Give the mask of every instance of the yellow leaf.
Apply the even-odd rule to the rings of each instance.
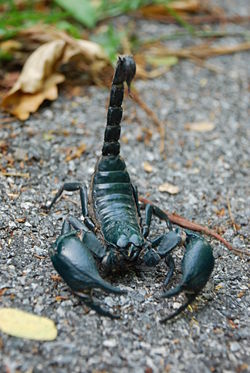
[[[170,67],[176,65],[178,62],[178,58],[175,56],[150,56],[146,57],[147,62],[154,66],[158,67],[159,66],[166,66]]]
[[[148,162],[144,162],[143,165],[144,170],[148,173],[150,173],[154,170],[153,169],[152,165]]]
[[[45,317],[41,317],[33,314],[16,309],[8,308],[0,308],[0,330],[3,332],[16,337],[35,340],[44,341],[49,341],[54,340],[57,336],[57,330],[55,325],[53,321]]]
[[[167,182],[159,186],[159,191],[162,192],[166,192],[170,194],[175,194],[179,193],[179,187],[171,184]]]
[[[198,122],[190,123],[186,123],[184,127],[186,130],[198,132],[207,132],[212,131],[215,127],[214,123],[210,122],[203,121],[205,122]]]

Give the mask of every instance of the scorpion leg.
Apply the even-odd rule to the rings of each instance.
[[[162,219],[166,222],[170,231],[167,233],[158,237],[151,242],[151,247],[148,248],[145,255],[143,259],[146,265],[154,266],[161,260],[159,259],[165,257],[177,246],[182,242],[182,238],[180,234],[180,229],[173,230],[172,225],[168,218],[167,214],[166,214],[161,210],[154,206],[148,204],[145,208],[146,219],[145,224],[143,227],[143,235],[145,239],[148,235],[153,214]],[[174,266],[172,258],[171,265],[169,275],[171,279],[173,271],[171,268]],[[157,247],[157,251],[153,249]]]
[[[145,223],[143,227],[143,237],[146,238],[149,234],[151,222],[152,219],[153,209],[151,205],[147,204],[145,208]]]
[[[133,194],[135,201],[138,215],[140,219],[140,225],[142,220],[141,215],[139,201],[138,190],[136,185],[132,184],[131,183]]]
[[[168,217],[166,213],[157,207],[153,205],[146,204],[145,211],[146,217],[146,221],[143,227],[143,235],[145,239],[148,236],[150,228],[152,217],[153,214],[162,220],[166,221],[169,232],[158,237],[151,242],[152,248],[158,247],[157,252],[161,258],[166,257],[170,251],[171,251],[182,242],[183,238],[180,229],[173,229],[172,224]]]
[[[127,293],[125,291],[113,286],[104,280],[100,275],[96,266],[96,264],[91,252],[86,244],[84,238],[87,232],[85,231],[80,232],[71,230],[71,223],[75,224],[75,222],[69,219],[64,222],[62,229],[62,233],[50,249],[50,256],[54,267],[71,289],[77,295],[89,306],[101,314],[112,318],[118,316],[115,316],[108,311],[104,309],[92,300],[91,296],[85,294],[86,292],[90,293],[91,289],[98,288],[110,293],[121,294]],[[80,239],[79,234],[83,234],[82,240]]]
[[[169,270],[166,277],[164,282],[164,286],[167,286],[171,279],[173,275],[175,268],[175,263],[173,259],[172,255],[168,254],[165,259],[165,261],[169,268]]]
[[[166,223],[169,230],[172,231],[173,229],[172,224],[167,214],[162,210],[156,206],[155,205],[151,205],[153,209],[153,214],[162,220],[164,220]]]
[[[56,194],[51,202],[47,207],[46,205],[46,210],[50,210],[52,207],[60,197],[64,191],[79,191],[80,193],[80,197],[82,212],[82,216],[83,214],[85,224],[90,230],[94,231],[95,227],[95,225],[89,216],[88,211],[88,203],[87,190],[86,185],[83,185],[78,182],[67,182],[62,185]]]

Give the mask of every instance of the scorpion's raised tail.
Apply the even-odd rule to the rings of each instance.
[[[120,56],[117,63],[112,83],[111,91],[110,96],[110,100],[107,117],[107,124],[104,137],[104,142],[102,150],[102,156],[111,155],[115,156],[119,155],[120,149],[120,143],[119,143],[121,127],[120,126],[123,111],[121,106],[122,104],[124,92],[124,82],[126,82],[130,91],[131,82],[135,75],[136,69],[136,65],[134,60],[132,56]]]

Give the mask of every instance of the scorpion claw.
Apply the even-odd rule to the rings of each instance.
[[[175,296],[184,291],[188,299],[186,303],[185,303],[171,315],[160,321],[164,322],[174,317],[184,310],[192,302],[193,302],[199,292],[203,289],[207,282],[212,272],[214,265],[214,259],[213,255],[212,248],[207,241],[197,234],[186,230],[187,237],[185,245],[186,250],[182,262],[182,278],[181,283],[174,288],[162,294],[162,298],[168,298]]]
[[[119,319],[120,317],[120,315],[113,314],[106,309],[102,308],[99,304],[93,301],[93,299],[86,295],[76,292],[75,294],[90,308],[94,310],[101,316],[108,317],[112,319]]]
[[[168,316],[160,320],[160,323],[164,323],[169,320],[175,317],[181,313],[183,311],[194,301],[195,297],[195,295],[191,295],[193,296],[189,296],[187,302],[186,302],[182,305],[174,312]]]
[[[180,231],[178,228],[174,231],[171,231],[166,234],[161,241],[159,246],[157,250],[158,254],[163,258],[164,257],[169,253],[177,246],[182,243],[182,237],[180,233]]]
[[[178,295],[183,289],[183,287],[181,283],[180,285],[178,285],[174,288],[168,291],[163,293],[161,296],[161,298],[169,298],[173,296]]]
[[[146,265],[150,267],[154,267],[155,266],[159,263],[161,258],[157,252],[153,249],[148,249],[143,257],[143,260]]]
[[[73,231],[61,235],[52,247],[50,251],[51,260],[55,268],[72,290],[79,295],[83,291],[95,288],[100,288],[109,293],[122,294],[126,293],[126,291],[113,286],[104,280],[99,274],[93,257],[88,247],[79,239],[77,231]],[[85,303],[88,302],[89,306],[101,312],[101,308],[92,301],[92,300],[85,298]],[[84,235],[83,240],[84,242]]]

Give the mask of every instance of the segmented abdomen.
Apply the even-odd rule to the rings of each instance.
[[[127,237],[127,241],[131,243],[130,238],[134,235],[141,237],[138,214],[129,175],[126,169],[125,161],[119,156],[102,156],[97,164],[92,183],[92,200],[96,219],[99,223],[105,240],[115,245],[121,236],[124,235]]]

